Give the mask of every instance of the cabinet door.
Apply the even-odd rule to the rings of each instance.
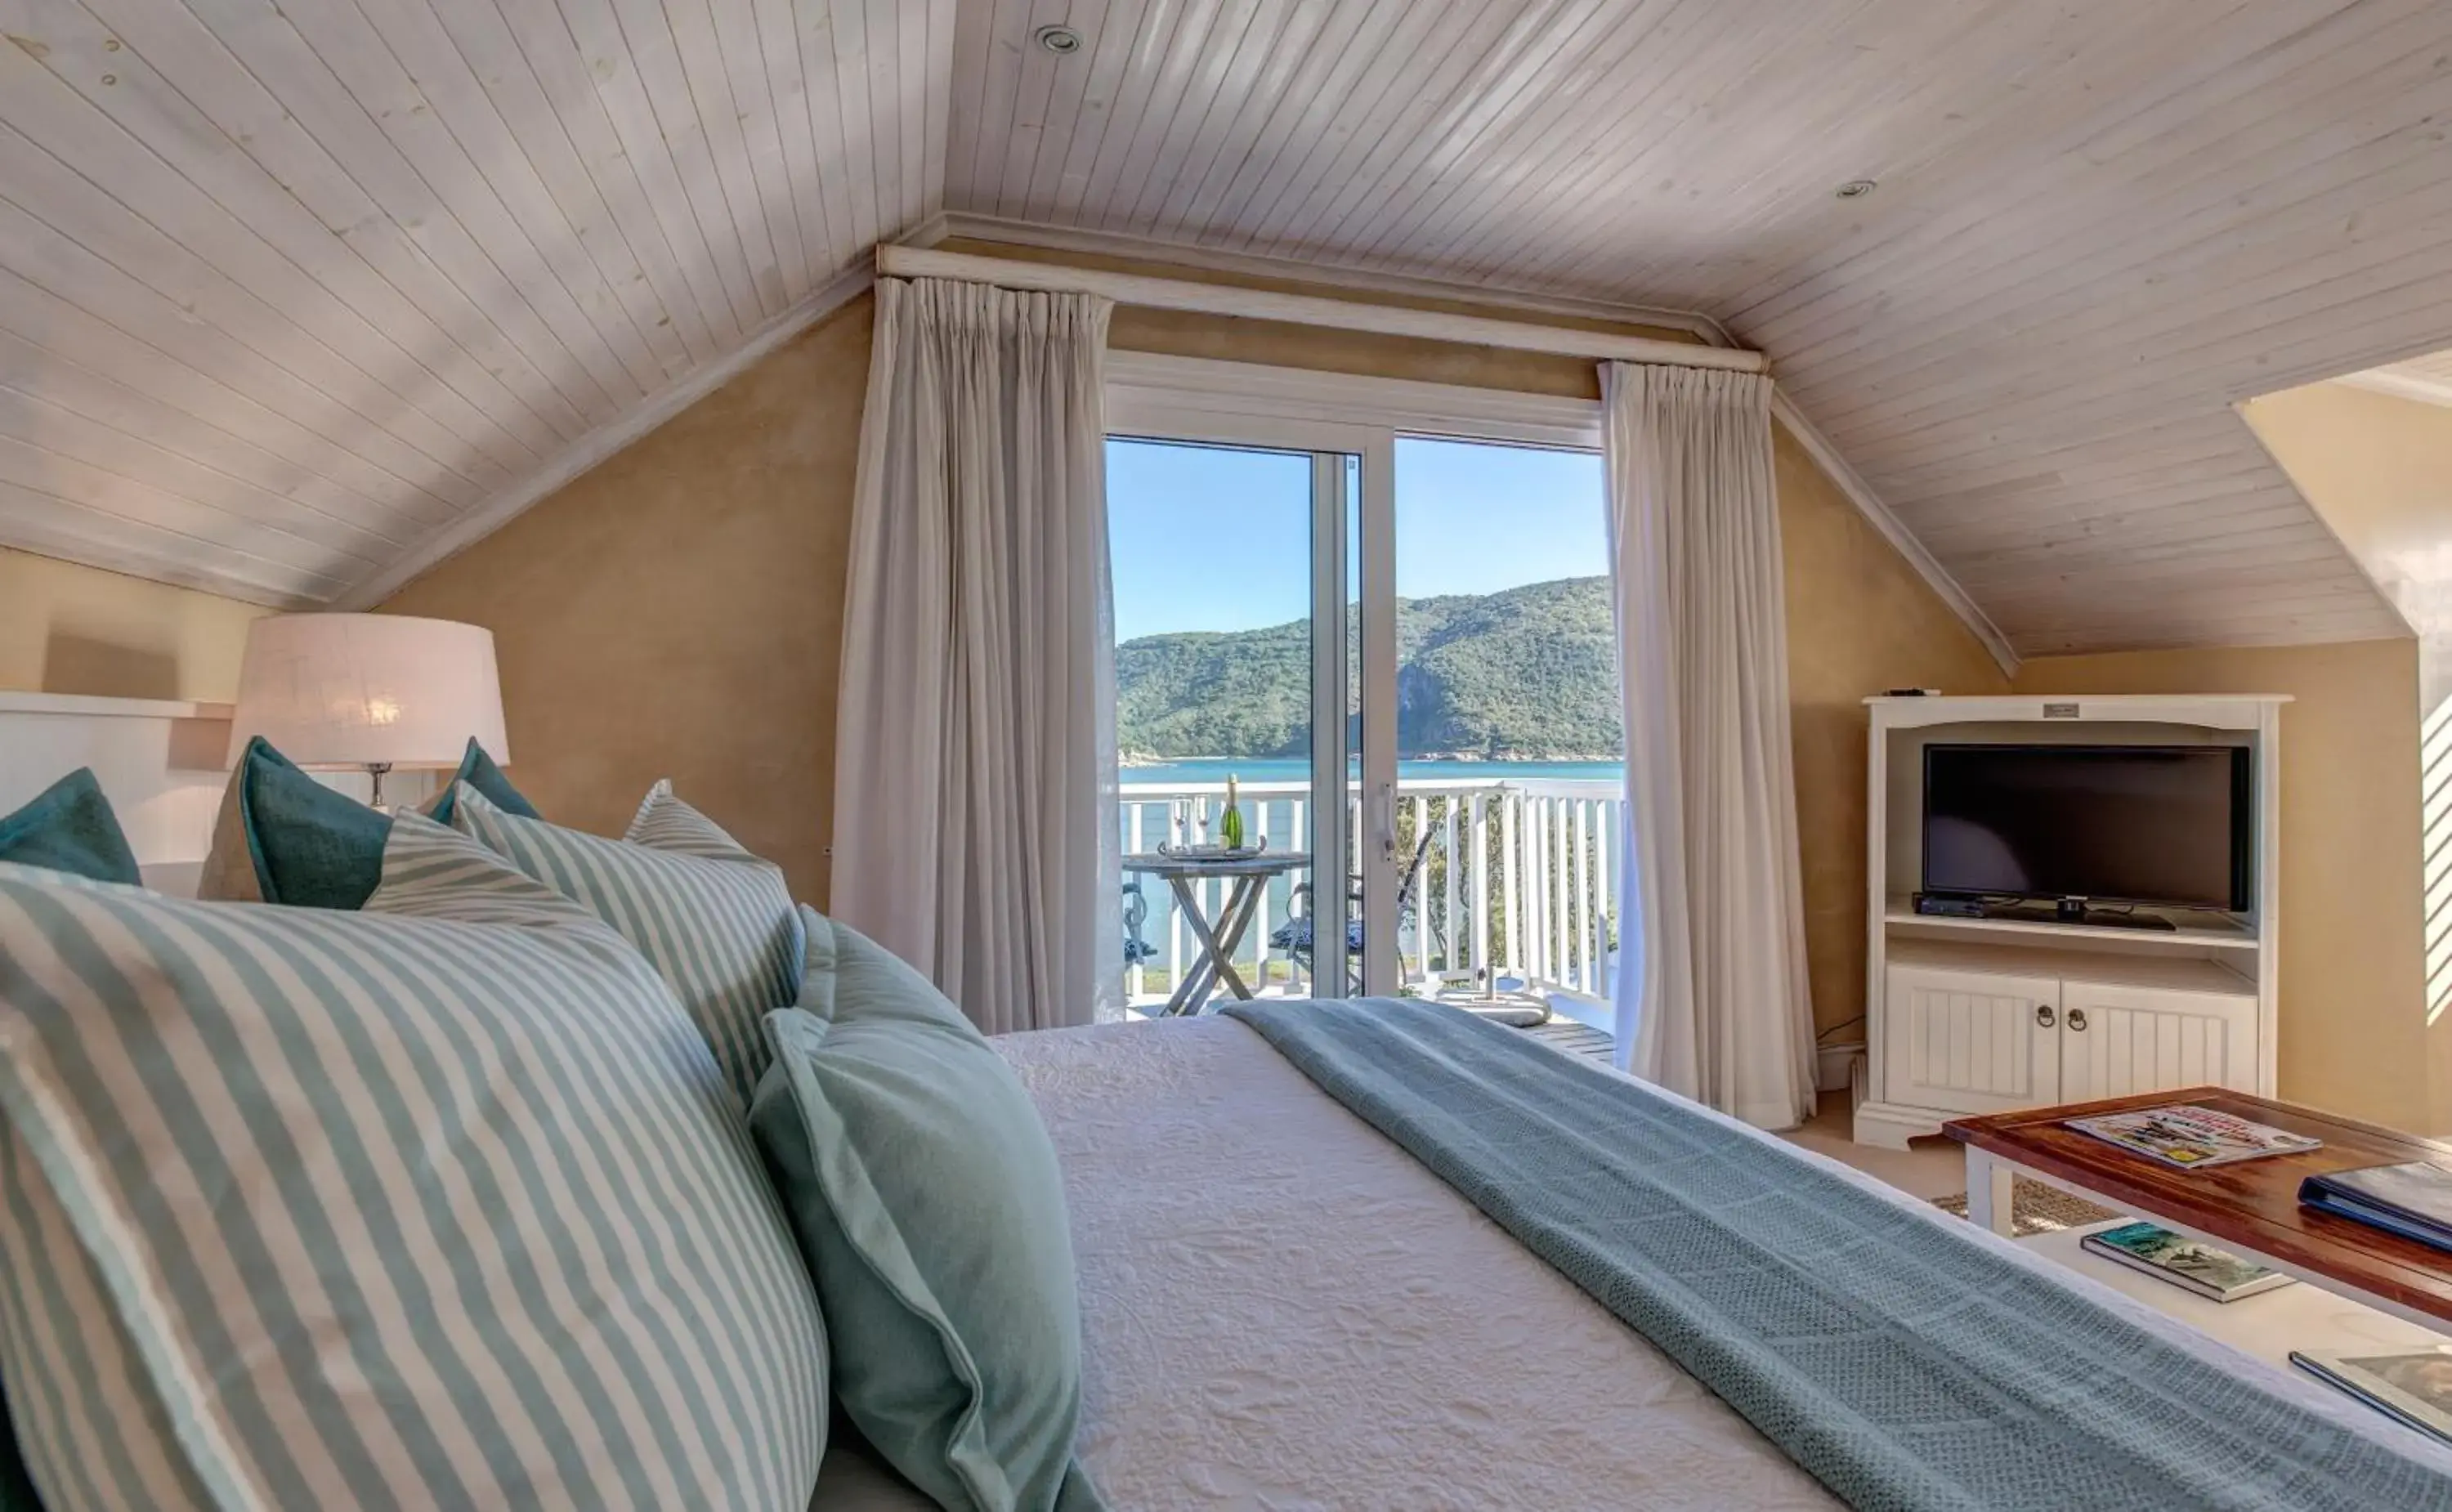
[[[1965,1114],[2047,1105],[2061,1101],[2057,979],[1894,965],[1888,970],[1883,1032],[1885,1101]]]
[[[2255,996],[2070,982],[2063,986],[2062,1100],[2074,1102],[2211,1084],[2249,1092],[2256,1090],[2257,1002]]]

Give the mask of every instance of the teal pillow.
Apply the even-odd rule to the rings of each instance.
[[[256,901],[348,911],[362,908],[379,881],[382,854],[393,822],[389,815],[331,789],[303,771],[259,736],[246,746],[229,785],[198,893],[207,900]],[[454,778],[425,811],[439,822],[448,822],[456,783],[465,781],[509,811],[532,816],[535,812],[472,736]]]
[[[809,914],[807,1007],[776,1011],[763,1021],[773,1058],[759,1086],[750,1119],[816,1283],[831,1343],[835,1399],[880,1454],[943,1508],[1086,1512],[1103,1505],[1072,1456],[1080,1395],[1080,1328],[1061,1174],[1052,1145],[1020,1081],[974,1027],[918,972],[858,933]]]
[[[520,793],[473,736],[468,741],[461,764],[434,800],[422,811],[437,822],[450,824],[456,785],[465,781],[504,812],[533,819],[542,819],[540,812]]]
[[[90,768],[81,768],[64,777],[15,812],[0,817],[0,859],[108,882],[141,885],[139,867],[113,812]]]
[[[381,879],[383,855],[393,822],[389,815],[327,787],[297,767],[259,736],[247,745],[236,776],[238,817],[265,903],[352,911],[361,909]]]

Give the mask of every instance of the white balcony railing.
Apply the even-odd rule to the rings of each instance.
[[[1597,1000],[1609,996],[1621,893],[1623,789],[1608,780],[1404,778],[1397,784],[1398,866],[1413,858],[1424,834],[1432,836],[1411,886],[1398,945],[1400,981],[1409,992],[1468,992],[1495,985]],[[1122,844],[1127,854],[1154,850],[1161,840],[1216,834],[1225,784],[1125,783],[1121,788]],[[1270,940],[1297,906],[1293,890],[1317,880],[1309,869],[1273,880],[1235,957],[1239,975],[1264,995],[1315,996],[1306,967]],[[1127,969],[1126,992],[1135,1005],[1160,1001],[1197,957],[1196,944],[1162,883],[1138,878],[1148,913],[1139,933],[1157,951],[1152,960]],[[1279,849],[1309,849],[1311,791],[1307,783],[1241,783],[1238,789],[1246,834]],[[1203,912],[1214,919],[1222,902],[1223,882],[1200,884]],[[1357,788],[1348,788],[1347,834],[1361,834]],[[1342,874],[1348,887],[1360,870],[1350,848]]]

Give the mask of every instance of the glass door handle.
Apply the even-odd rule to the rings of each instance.
[[[1374,820],[1377,838],[1385,856],[1394,856],[1396,846],[1395,796],[1393,787],[1382,784],[1376,793],[1374,810]]]

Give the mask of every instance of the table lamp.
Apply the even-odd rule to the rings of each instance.
[[[509,759],[493,638],[485,628],[444,620],[377,614],[302,614],[258,619],[248,631],[232,726],[230,758],[235,765],[251,737],[261,736],[299,767],[310,770],[365,770],[373,778],[372,804],[382,806],[384,775],[393,770],[457,769],[471,736],[499,763]]]

